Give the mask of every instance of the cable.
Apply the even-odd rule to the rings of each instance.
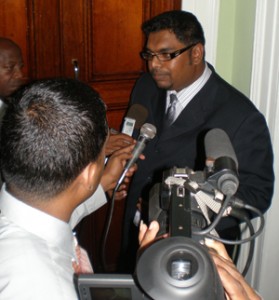
[[[252,261],[253,255],[255,244],[255,239],[253,239],[250,243],[248,255],[245,266],[242,272],[243,277],[245,277],[250,267]],[[245,217],[245,221],[248,227],[250,232],[250,236],[253,236],[255,232],[252,224],[249,218],[247,217]]]
[[[259,229],[251,236],[247,238],[240,240],[233,241],[220,238],[216,236],[209,234],[204,235],[209,238],[214,239],[221,242],[225,244],[232,245],[240,245],[244,243],[249,242],[256,238],[262,231],[264,227],[264,218],[262,214],[260,215],[259,215],[261,222]]]
[[[117,190],[118,189],[114,189],[113,192],[111,200],[108,204],[110,204],[109,205],[106,217],[106,221],[104,227],[104,231],[102,236],[101,249],[101,264],[104,271],[105,272],[107,272],[108,268],[107,270],[106,254],[105,251],[107,239],[111,223],[114,209],[115,197]]]
[[[237,245],[252,241],[254,239],[258,236],[260,235],[264,228],[265,222],[264,217],[260,210],[250,205],[246,204],[241,200],[239,199],[235,199],[235,200],[232,204],[232,206],[238,209],[239,208],[243,209],[243,208],[251,211],[257,214],[260,218],[260,225],[258,230],[252,235],[248,238],[243,239],[238,241],[231,241],[222,239],[215,237],[214,238],[219,241],[224,242],[222,243],[233,245]],[[213,238],[212,236],[209,237]]]
[[[210,234],[210,233],[216,226],[219,222],[228,206],[229,203],[231,199],[231,197],[227,196],[224,202],[222,207],[218,213],[217,216],[210,226],[209,226],[203,230],[193,232],[194,235],[202,235],[206,237],[214,239],[228,245],[240,245],[247,242],[250,242],[258,236],[260,235],[263,230],[265,223],[264,217],[260,210],[248,204],[246,204],[241,200],[237,198],[234,198],[231,202],[231,206],[234,208],[239,209],[243,209],[249,210],[257,214],[260,218],[260,226],[259,228],[255,233],[253,229],[253,233],[250,237],[240,240],[233,241],[220,238],[214,235]]]
[[[240,220],[245,222],[250,232],[250,236],[254,236],[255,234],[254,228],[251,221],[250,220],[247,211],[246,211],[242,209],[241,210],[237,209],[233,209],[231,212],[231,214],[232,216],[237,218]],[[252,261],[255,243],[255,239],[252,239],[250,242],[249,250],[246,262],[242,272],[242,275],[245,277],[250,267]],[[238,247],[239,247],[239,245],[235,245]]]
[[[193,231],[193,235],[205,235],[209,234],[212,230],[214,230],[217,225],[223,216],[224,213],[227,208],[229,203],[231,199],[231,196],[227,196],[225,199],[223,204],[221,208],[213,222],[212,221],[211,225],[202,230],[198,231]]]

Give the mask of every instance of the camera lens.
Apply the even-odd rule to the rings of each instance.
[[[171,262],[171,276],[173,279],[180,280],[185,280],[190,278],[191,276],[191,263],[190,261],[180,260],[176,260]]]

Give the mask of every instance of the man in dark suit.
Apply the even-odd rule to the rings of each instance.
[[[207,131],[214,128],[221,128],[227,133],[231,141],[237,157],[239,168],[239,188],[236,195],[245,202],[265,212],[270,205],[273,192],[274,175],[273,170],[273,154],[269,132],[264,116],[257,109],[250,100],[222,79],[205,60],[205,40],[202,27],[194,15],[184,11],[170,11],[157,16],[143,24],[142,28],[147,38],[145,47],[140,55],[147,61],[149,73],[143,74],[136,84],[132,92],[130,105],[138,103],[146,107],[149,113],[147,122],[155,125],[157,129],[157,135],[147,146],[144,152],[146,159],[138,162],[138,170],[133,178],[127,200],[124,222],[123,241],[123,252],[127,261],[127,255],[135,253],[130,247],[137,238],[136,227],[132,224],[138,199],[142,198],[143,204],[148,203],[150,189],[157,182],[161,182],[163,171],[173,167],[188,167],[194,170],[204,170],[205,164],[204,137]],[[236,224],[232,218],[223,218],[219,229],[224,231],[227,227],[232,236],[236,235],[231,228],[235,228]],[[166,126],[166,115],[172,98],[171,94],[175,95],[177,99],[172,121]],[[128,264],[133,267],[133,258]]]

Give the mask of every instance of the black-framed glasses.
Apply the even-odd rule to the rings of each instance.
[[[169,61],[177,57],[184,52],[197,45],[197,42],[186,47],[175,51],[171,53],[166,52],[158,53],[153,53],[148,51],[144,51],[140,52],[140,55],[144,60],[151,61],[155,55],[157,57],[159,61]]]

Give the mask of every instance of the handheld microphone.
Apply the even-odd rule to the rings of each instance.
[[[147,109],[143,106],[139,104],[134,104],[132,105],[131,105],[124,119],[124,122],[122,128],[122,133],[132,136],[134,129],[138,129],[142,127],[142,126],[146,120],[148,115],[148,113]]]
[[[157,131],[155,126],[151,124],[147,123],[145,123],[141,128],[139,137],[137,142],[132,152],[133,156],[126,164],[122,173],[122,174],[119,179],[115,188],[117,191],[122,182],[128,170],[137,160],[140,155],[143,151],[146,145],[149,141],[155,137]]]
[[[216,185],[219,190],[226,196],[231,196],[235,194],[238,188],[239,184],[238,175],[237,173],[238,163],[235,152],[228,136],[222,129],[215,128],[211,130],[206,134],[205,139],[205,149],[207,160],[206,164],[212,172],[212,175],[209,176],[208,181]]]

